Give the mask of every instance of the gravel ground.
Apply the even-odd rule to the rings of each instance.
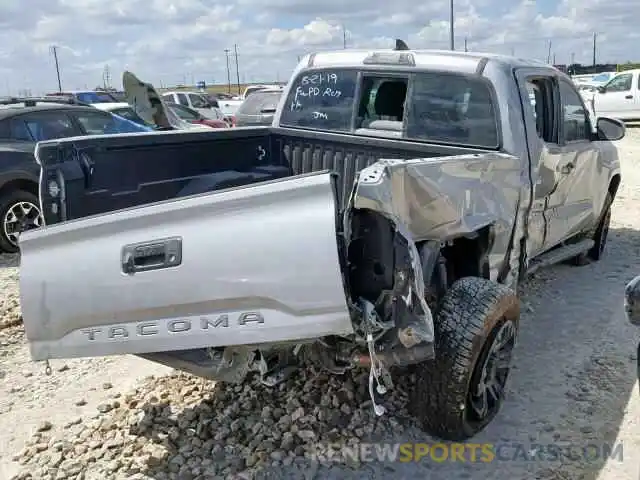
[[[375,419],[366,389],[366,379],[361,372],[334,378],[308,368],[272,390],[255,384],[222,387],[133,357],[105,358],[52,363],[53,375],[45,376],[43,365],[31,363],[20,324],[16,256],[0,256],[0,343],[0,479],[122,479],[309,478],[559,479],[638,479],[640,470],[640,397],[635,379],[635,349],[640,333],[625,322],[622,307],[623,285],[640,272],[640,131],[631,129],[620,145],[623,162],[623,182],[614,207],[607,255],[601,262],[583,267],[555,266],[539,272],[523,286],[521,331],[504,407],[492,424],[472,441],[505,445],[500,460],[489,463],[422,460],[418,462],[325,461],[314,454],[330,442],[351,445],[361,442],[434,442],[418,430],[406,410],[406,385],[401,384],[385,401],[391,413]],[[590,444],[589,459],[579,456],[554,460],[543,453],[549,444],[572,448],[574,454]],[[612,448],[622,445],[622,459],[595,455],[593,449],[606,443]]]

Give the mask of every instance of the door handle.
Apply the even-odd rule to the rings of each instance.
[[[565,164],[559,169],[560,173],[565,175],[570,174],[573,169],[575,168],[575,164],[571,162],[569,162]]]
[[[151,241],[127,245],[122,248],[121,263],[123,273],[131,275],[138,272],[168,268],[180,265],[182,261],[182,240],[179,236]]]
[[[633,95],[627,95],[626,94],[625,99],[633,99]]]

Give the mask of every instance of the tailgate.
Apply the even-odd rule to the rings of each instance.
[[[65,222],[21,235],[21,300],[26,333],[34,360],[129,353],[133,354],[230,345],[262,343],[352,333],[337,247],[335,185],[331,174],[324,172],[188,197]]]

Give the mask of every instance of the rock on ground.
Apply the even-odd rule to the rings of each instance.
[[[623,285],[640,271],[640,133],[632,129],[621,143],[623,182],[615,203],[607,255],[601,262],[583,267],[560,265],[541,271],[526,282],[522,290],[523,309],[519,342],[503,410],[488,428],[472,440],[503,445],[501,459],[490,463],[441,461],[401,462],[362,461],[348,456],[327,461],[325,446],[335,444],[355,447],[360,442],[435,442],[418,429],[406,410],[406,392],[411,382],[399,382],[398,388],[384,397],[389,414],[375,418],[366,389],[366,373],[352,372],[343,377],[330,376],[307,367],[273,390],[255,383],[221,386],[132,357],[104,358],[53,363],[53,376],[44,376],[42,366],[30,362],[20,325],[16,256],[0,257],[0,342],[0,479],[143,479],[168,480],[226,478],[311,478],[574,479],[637,480],[640,461],[640,397],[635,379],[635,349],[640,332],[625,322],[622,309]],[[560,462],[545,454],[551,444],[577,455]],[[623,457],[602,458],[607,445],[623,447]],[[577,454],[589,445],[590,458]]]

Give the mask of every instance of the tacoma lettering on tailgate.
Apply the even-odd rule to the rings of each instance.
[[[211,328],[228,328],[230,324],[230,314],[223,314],[216,317],[200,317],[199,321],[193,321],[190,319],[173,319],[165,322],[153,321],[139,322],[135,326],[127,325],[116,325],[105,327],[93,327],[80,330],[86,336],[89,341],[94,341],[101,338],[114,339],[127,339],[131,336],[143,337],[156,335],[166,329],[167,333],[178,334],[191,331],[196,323],[200,330],[205,331]],[[258,312],[245,312],[238,315],[235,322],[237,325],[244,326],[251,324],[264,324],[264,318],[262,314]]]

